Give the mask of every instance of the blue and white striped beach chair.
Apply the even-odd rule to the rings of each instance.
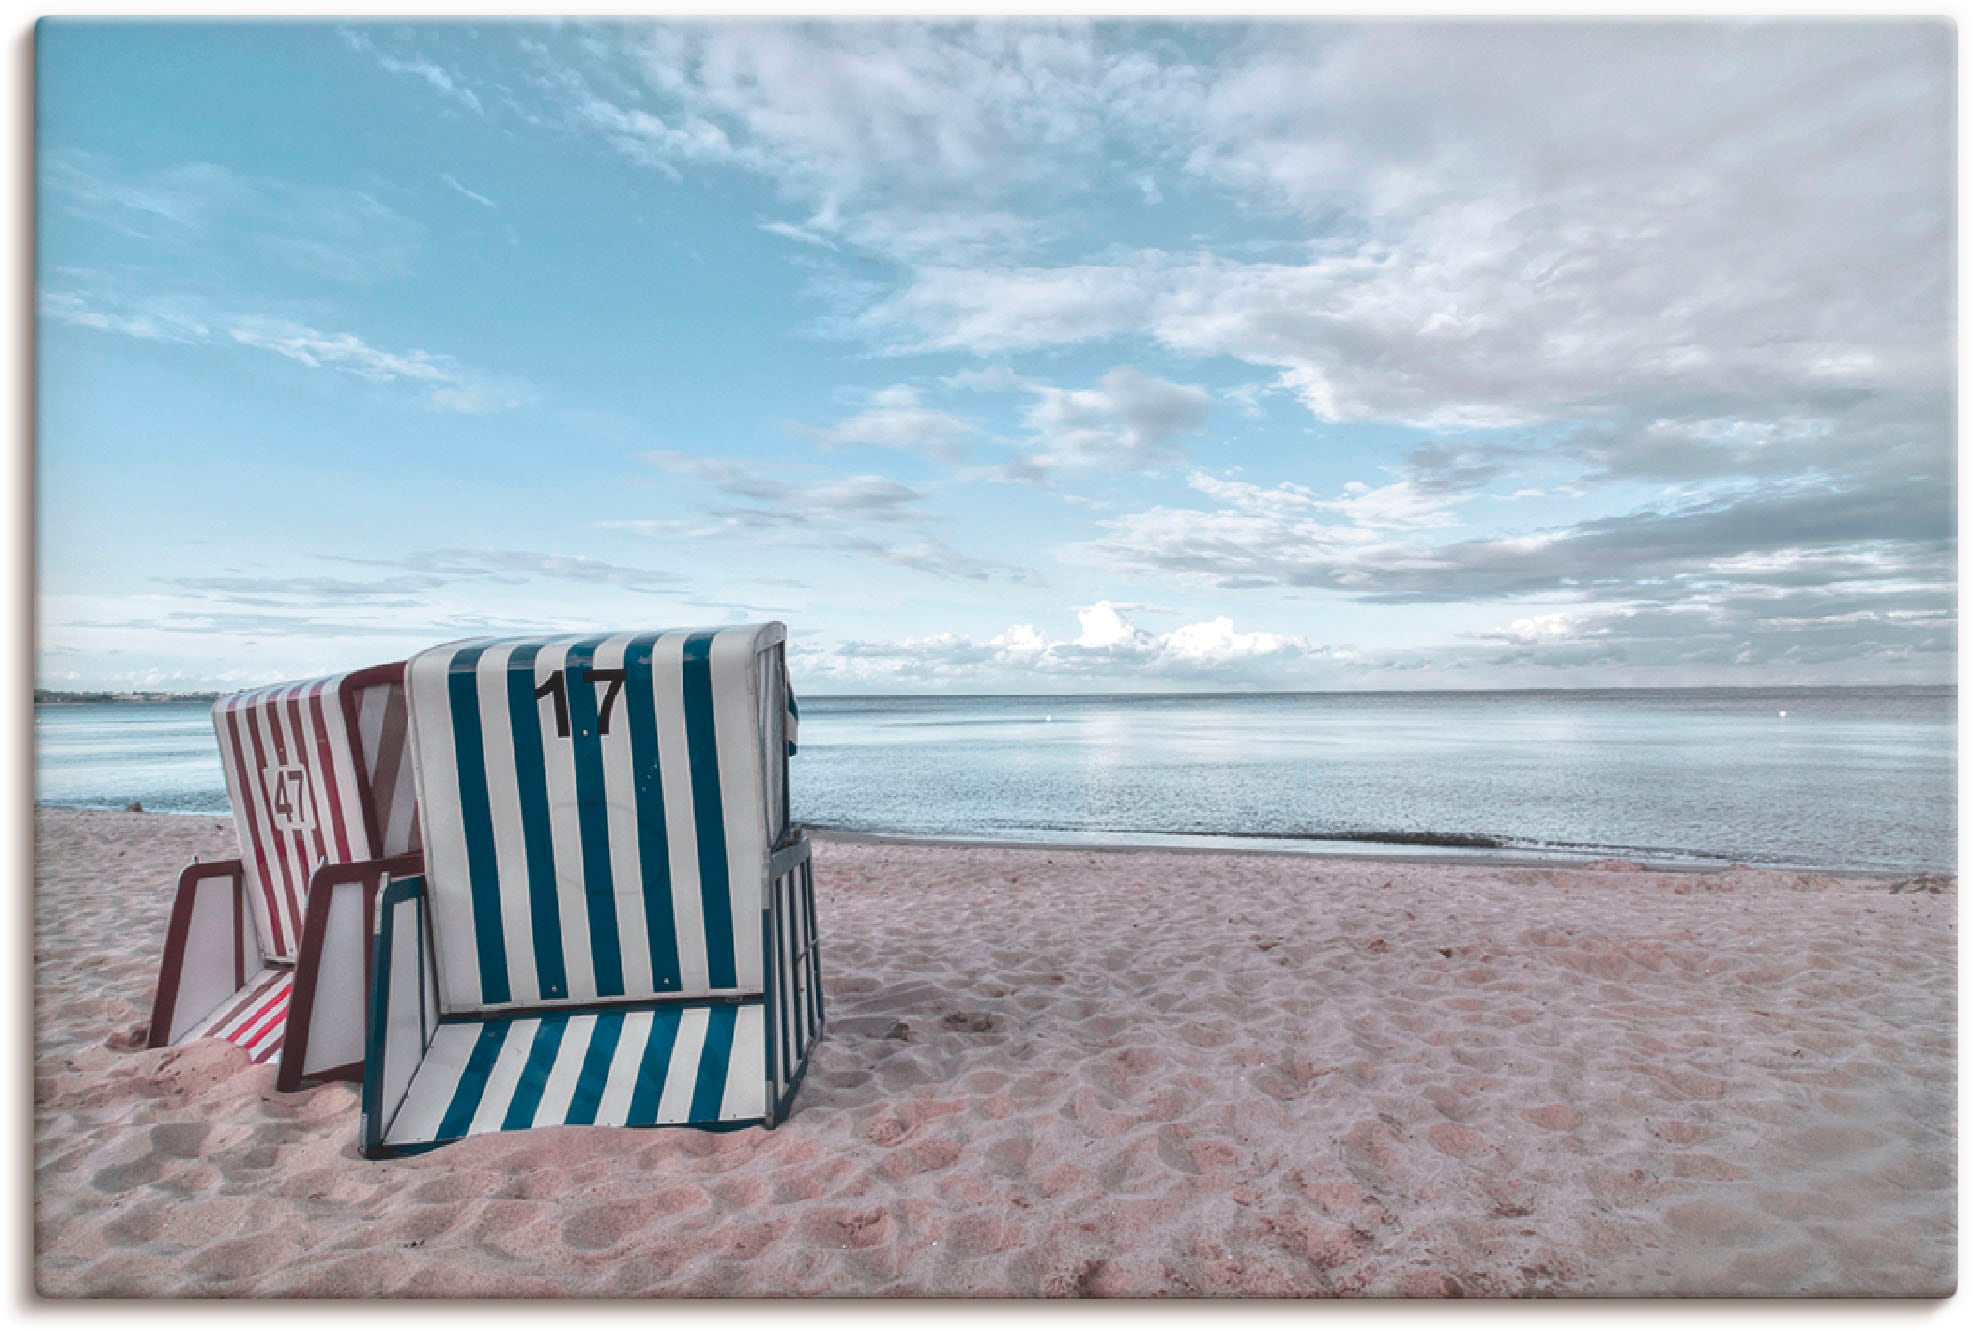
[[[410,661],[406,680],[426,871],[388,884],[378,909],[360,1127],[362,1151],[374,1157],[419,1150],[479,1133],[558,1124],[772,1126],[786,1113],[823,1022],[809,841],[790,826],[786,767],[797,734],[779,622],[736,627],[551,639],[480,640],[435,647]]]

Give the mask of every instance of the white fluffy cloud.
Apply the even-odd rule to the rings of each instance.
[[[1201,429],[1207,417],[1209,395],[1199,387],[1168,382],[1124,366],[1107,371],[1094,388],[1077,390],[1041,385],[1034,388],[1036,399],[1025,419],[1034,435],[1030,461],[1041,467],[1117,471],[1142,471],[1184,460],[1178,440]]]
[[[1013,625],[984,641],[947,633],[887,642],[851,641],[830,648],[802,647],[802,665],[808,676],[833,689],[885,684],[913,687],[965,684],[1030,690],[1098,684],[1111,688],[1174,687],[1213,682],[1223,687],[1311,688],[1321,671],[1352,653],[1311,642],[1299,635],[1239,631],[1230,617],[1219,616],[1159,633],[1143,630],[1125,616],[1121,603],[1103,600],[1075,608],[1078,634],[1054,641],[1029,623]]]
[[[916,389],[908,385],[895,385],[872,393],[864,410],[829,427],[819,429],[803,428],[803,433],[826,448],[865,446],[904,450],[952,461],[964,455],[963,441],[975,431],[970,424],[953,415],[922,404]]]

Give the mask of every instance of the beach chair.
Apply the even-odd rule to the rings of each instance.
[[[238,858],[191,865],[179,876],[148,1033],[151,1048],[215,1036],[246,1048],[255,1063],[279,1057],[277,1089],[296,1090],[306,1077],[360,1077],[372,918],[376,896],[391,875],[417,873],[419,833],[408,743],[403,661],[350,673],[234,694],[215,703],[213,718],[241,852]]]
[[[379,903],[360,1121],[360,1149],[372,1158],[419,1151],[480,1133],[551,1125],[773,1127],[787,1113],[823,1024],[810,844],[790,823],[786,766],[797,734],[779,622],[717,629],[453,643],[414,656],[406,674],[425,863],[423,875],[391,881]]]

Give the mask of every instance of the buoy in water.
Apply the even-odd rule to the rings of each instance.
[[[1788,716],[1788,712],[1785,710],[1780,710],[1778,714],[1780,718],[1784,718]]]

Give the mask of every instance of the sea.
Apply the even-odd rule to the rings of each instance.
[[[1341,854],[1483,855],[1921,872],[1955,871],[1955,688],[1825,688],[806,698],[791,779],[793,817],[814,828],[908,838],[1261,849]],[[224,814],[228,806],[207,703],[103,703],[36,706],[36,799],[45,805]]]

